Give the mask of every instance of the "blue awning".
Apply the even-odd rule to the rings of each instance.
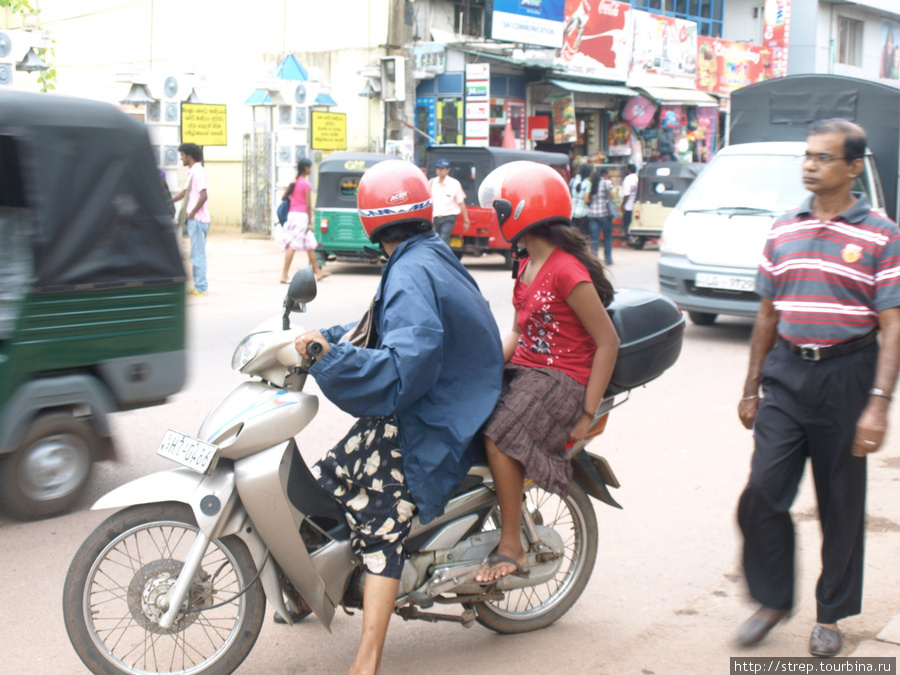
[[[288,55],[277,68],[275,75],[278,79],[297,81],[308,81],[308,74],[306,70],[293,55]]]
[[[315,100],[314,105],[319,106],[337,106],[336,101],[327,93],[319,93]]]
[[[639,92],[625,86],[621,85],[598,83],[590,83],[556,79],[548,79],[549,83],[557,87],[570,91],[584,93],[590,93],[631,97],[639,95]]]
[[[271,99],[269,90],[264,89],[256,89],[244,103],[244,105],[275,105],[275,102]]]

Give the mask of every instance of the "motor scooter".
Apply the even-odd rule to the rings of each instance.
[[[231,366],[248,377],[210,410],[195,438],[168,429],[157,452],[182,466],[133,480],[103,496],[92,509],[121,509],[98,526],[77,551],[67,575],[63,599],[64,617],[70,641],[84,663],[93,673],[232,673],[250,653],[262,629],[267,601],[286,624],[310,612],[328,629],[337,607],[361,608],[366,574],[350,546],[350,531],[341,508],[316,482],[298,450],[298,436],[318,412],[318,397],[303,391],[311,361],[298,355],[288,317],[316,298],[313,273],[306,268],[294,276],[285,299],[282,329],[250,333],[236,348]],[[439,517],[424,525],[415,518],[405,545],[407,555],[394,611],[405,619],[453,622],[468,627],[476,622],[499,633],[519,633],[544,628],[563,616],[579,597],[591,577],[598,546],[598,524],[589,496],[621,509],[609,492],[620,485],[607,461],[584,450],[585,440],[570,447],[575,476],[569,494],[563,498],[527,484],[521,531],[527,555],[528,577],[510,575],[490,584],[475,583],[475,574],[499,540],[500,515],[488,464],[474,464]],[[619,293],[608,311],[623,341],[611,385],[598,409],[591,433],[601,433],[610,410],[628,400],[631,389],[658,376],[678,359],[684,326],[679,309],[659,294],[630,289]],[[457,611],[434,611],[448,605]]]

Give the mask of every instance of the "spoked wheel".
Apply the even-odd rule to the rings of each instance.
[[[160,628],[159,621],[165,612],[164,598],[175,583],[198,530],[191,509],[184,504],[157,504],[132,507],[115,514],[99,526],[81,546],[68,572],[63,599],[64,617],[69,638],[80,658],[93,673],[138,675],[152,673],[231,674],[249,654],[261,630],[266,602],[260,584],[256,583],[242,596],[235,598],[254,578],[257,571],[245,544],[234,536],[211,542],[179,615],[170,629]],[[222,603],[222,607],[196,611]]]
[[[500,633],[520,633],[540,629],[550,625],[568,611],[583,591],[593,571],[598,546],[598,531],[596,518],[590,499],[577,484],[572,484],[568,497],[562,498],[535,487],[527,492],[524,506],[531,514],[536,524],[551,527],[559,534],[564,543],[564,559],[556,576],[543,584],[505,592],[503,600],[475,604],[478,622],[487,627]],[[498,521],[495,517],[490,520],[496,525]]]

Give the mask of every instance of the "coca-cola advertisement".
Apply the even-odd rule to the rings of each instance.
[[[698,36],[698,70],[696,85],[697,90],[718,93],[728,93],[742,87],[772,78],[772,61],[771,50],[767,47],[703,36]]]
[[[637,11],[633,13],[634,31],[631,75],[628,80],[630,85],[641,86],[668,86],[693,88],[697,72],[697,26],[695,22]]]
[[[563,44],[557,55],[556,64],[565,68],[570,73],[599,79],[625,81],[628,76],[629,63],[631,51],[631,4],[614,0],[566,0],[565,9]]]

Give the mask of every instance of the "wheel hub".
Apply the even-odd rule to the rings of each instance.
[[[90,461],[86,450],[77,440],[61,435],[46,438],[30,448],[22,464],[23,489],[31,498],[42,500],[52,499],[63,496],[77,488],[85,473],[89,469]]]
[[[187,612],[191,608],[207,607],[212,604],[212,588],[210,583],[197,579],[192,586],[172,627],[168,629],[160,627],[159,622],[168,608],[165,599],[175,584],[183,566],[182,562],[169,559],[153,561],[142,567],[134,576],[128,588],[128,605],[131,615],[138,624],[146,630],[158,634],[178,633],[184,630],[198,619],[198,611]],[[209,576],[201,571],[203,577]]]

